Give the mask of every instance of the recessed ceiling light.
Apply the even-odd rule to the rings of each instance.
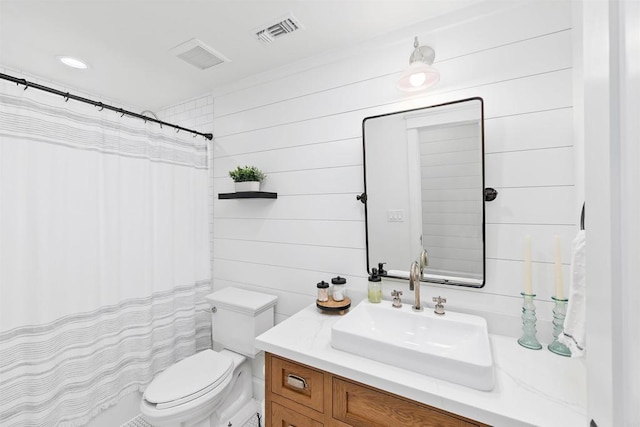
[[[66,56],[62,56],[58,58],[62,63],[70,67],[78,69],[87,69],[88,65],[84,62],[76,58]]]

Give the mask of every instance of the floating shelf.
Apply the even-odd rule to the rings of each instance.
[[[219,199],[245,199],[254,198],[273,199],[277,199],[277,193],[273,192],[255,191],[249,191],[245,192],[223,193],[219,193],[218,196]]]

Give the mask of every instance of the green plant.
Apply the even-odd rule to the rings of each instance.
[[[249,166],[241,167],[239,166],[234,170],[229,171],[229,175],[233,180],[235,182],[260,181],[264,180],[266,176],[261,170],[254,166]]]

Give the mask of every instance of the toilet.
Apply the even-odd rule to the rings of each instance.
[[[216,348],[223,347],[220,351],[207,349],[177,362],[155,377],[144,392],[140,408],[143,418],[154,427],[241,427],[261,409],[253,397],[251,360],[258,352],[254,344],[254,338],[274,325],[274,308],[278,297],[236,288],[227,288],[205,296],[211,308],[212,324],[212,337]]]

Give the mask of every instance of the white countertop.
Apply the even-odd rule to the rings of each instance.
[[[515,338],[490,334],[495,370],[495,387],[491,392],[480,391],[399,368],[335,349],[330,346],[331,327],[342,316],[322,313],[312,304],[256,338],[256,346],[262,350],[390,392],[432,406],[498,427],[534,426],[555,427],[587,426],[586,409],[586,370],[583,359],[575,359],[556,355],[545,349],[536,351],[523,348],[517,343]]]

